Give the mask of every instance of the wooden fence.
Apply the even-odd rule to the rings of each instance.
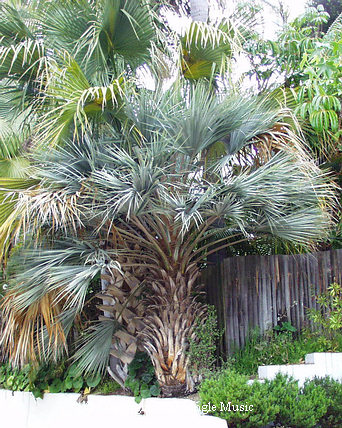
[[[288,321],[299,330],[309,323],[306,313],[307,308],[317,307],[314,296],[325,290],[334,281],[341,283],[342,277],[342,249],[309,254],[293,255],[253,256],[239,256],[227,258],[215,265],[210,266],[203,270],[201,279],[207,293],[207,301],[216,306],[220,325],[224,327],[225,331],[221,351],[228,354],[232,352],[233,348],[243,346],[249,329],[259,325],[261,332],[276,325],[280,316],[286,316]]]

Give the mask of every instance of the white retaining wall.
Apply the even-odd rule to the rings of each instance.
[[[334,379],[342,382],[342,353],[314,353],[310,354],[307,354],[305,358],[305,364],[285,365],[277,365],[259,366],[258,371],[259,379],[273,379],[277,373],[287,374],[288,375],[299,381],[299,385],[302,386],[306,379],[312,379],[315,377],[322,377],[329,376]]]
[[[152,398],[145,399],[139,404],[135,403],[134,398],[123,396],[110,396],[88,395],[88,403],[77,403],[79,394],[66,393],[52,394],[45,394],[44,399],[35,399],[30,392],[13,392],[6,390],[0,390],[0,428],[92,428],[101,426],[112,427],[137,428],[195,428],[226,428],[226,421],[212,416],[202,415],[194,400],[172,398],[168,399]],[[342,381],[342,353],[314,353],[306,355],[305,364],[289,365],[275,365],[259,367],[259,379],[273,379],[278,372],[295,377],[301,386],[307,378],[330,376],[337,380]]]
[[[171,399],[149,398],[144,400],[139,404],[135,403],[134,398],[123,396],[110,396],[88,395],[88,403],[79,404],[77,400],[80,395],[72,393],[45,394],[43,399],[35,399],[30,392],[13,392],[6,390],[0,390],[0,428],[87,428],[102,427],[147,428],[189,428],[193,427],[200,428],[227,428],[226,421],[215,417],[201,415],[195,401],[188,399],[169,398]]]

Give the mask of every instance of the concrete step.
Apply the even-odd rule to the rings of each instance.
[[[304,364],[282,365],[275,365],[259,366],[258,371],[258,375],[259,379],[274,379],[277,373],[280,373],[291,376],[298,381],[300,386],[302,386],[306,379],[312,379],[315,377],[322,377],[329,376],[335,380],[342,381],[342,353],[312,353],[306,355]]]

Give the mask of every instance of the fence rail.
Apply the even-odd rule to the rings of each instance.
[[[309,254],[291,255],[257,256],[241,256],[226,258],[218,264],[210,266],[203,270],[201,279],[207,293],[208,302],[215,305],[217,309],[219,322],[225,329],[224,338],[220,351],[230,355],[234,347],[243,347],[249,329],[258,326],[262,332],[276,325],[279,316],[285,315],[288,321],[299,330],[309,323],[306,313],[307,308],[315,308],[316,304],[314,296],[325,290],[333,282],[342,282],[342,249]]]

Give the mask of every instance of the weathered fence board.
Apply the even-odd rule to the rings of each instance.
[[[241,256],[226,258],[218,264],[210,266],[203,270],[201,279],[205,286],[209,303],[213,304],[217,307],[219,323],[225,328],[224,340],[221,346],[221,352],[231,353],[234,348],[243,346],[249,329],[258,326],[262,332],[276,325],[280,316],[285,316],[298,330],[310,324],[306,314],[307,308],[317,307],[314,296],[322,292],[334,281],[341,283],[342,277],[342,249],[309,254],[291,255],[257,256]]]

